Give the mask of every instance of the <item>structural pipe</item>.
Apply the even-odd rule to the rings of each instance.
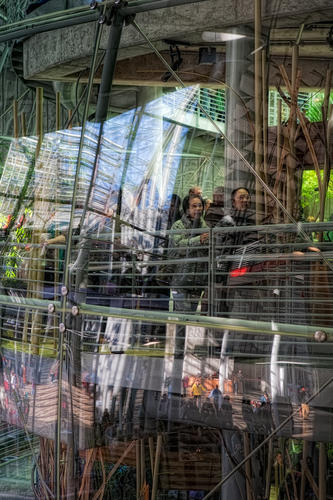
[[[95,119],[96,123],[102,123],[106,120],[107,116],[112,86],[113,77],[115,69],[115,66],[117,59],[118,50],[124,22],[124,17],[120,13],[119,7],[115,12],[112,20],[112,24],[108,41],[104,62],[96,110]]]
[[[76,207],[76,200],[79,183],[82,153],[85,139],[86,124],[93,82],[102,33],[103,25],[98,23],[96,30],[96,34],[93,53],[90,68],[89,79],[87,87],[87,94],[82,122],[80,141],[78,154],[77,158],[76,169],[72,198],[72,205],[68,230],[68,234],[71,235],[74,223],[74,219]],[[62,410],[61,406],[62,392],[62,383],[58,383],[57,404],[57,418],[55,448],[55,474],[56,496],[57,500],[61,498],[61,482],[60,467],[61,445],[61,420]],[[58,357],[59,363],[58,380],[62,381],[64,351],[65,345],[65,329],[66,315],[67,299],[66,293],[62,295],[61,304],[61,321],[63,329],[59,327]],[[64,290],[67,290],[69,283],[69,268],[72,244],[72,238],[68,237],[66,245],[64,268]]]
[[[112,88],[113,79],[119,46],[125,18],[120,13],[120,8],[123,0],[120,0],[113,14],[111,27],[104,62],[96,109],[95,116],[95,120],[99,125],[99,129],[97,145],[95,149],[95,155],[91,178],[84,205],[80,221],[80,227],[83,228],[85,216],[90,204],[90,199],[94,186],[97,174],[98,160],[103,133],[104,123],[107,117]]]
[[[96,21],[98,18],[98,12],[94,11],[90,11],[90,12],[83,15],[78,16],[73,19],[73,17],[68,17],[64,19],[60,20],[43,22],[38,25],[33,25],[30,27],[26,27],[12,31],[1,34],[1,29],[0,32],[0,43],[3,43],[7,41],[17,40],[17,39],[30,37],[36,34],[48,31],[50,31],[67,27],[72,27],[81,24]]]
[[[25,20],[10,24],[0,28],[0,43],[21,38],[26,38],[36,34],[66,27],[70,27],[81,24],[96,21],[100,14],[99,9],[92,10],[87,6],[58,12],[39,17],[38,20],[25,19]],[[208,1],[206,0],[155,0],[154,2],[148,1],[144,4],[133,6],[122,7],[120,14],[122,17],[135,15],[137,13],[166,8]],[[99,7],[114,5],[115,1],[106,1],[98,4]]]
[[[203,2],[208,0],[154,0],[152,1],[148,1],[133,6],[129,5],[125,7],[121,8],[121,15],[126,16],[134,15],[138,13],[161,9],[163,8],[174,7],[183,5]]]
[[[160,312],[147,310],[115,308],[109,307],[85,304],[78,304],[79,310],[82,314],[90,314],[100,316],[130,319],[137,321],[150,321],[153,323],[162,323],[197,326],[215,329],[219,329],[238,330],[244,332],[260,333],[275,336],[277,327],[280,336],[294,336],[307,338],[311,339],[316,331],[322,330],[322,327],[303,325],[275,323],[273,331],[271,322],[244,320],[236,318],[214,317],[187,314]],[[325,328],[325,332],[329,337],[333,336],[333,328]]]
[[[244,332],[258,333],[272,336],[276,335],[276,329],[272,330],[271,322],[244,320],[236,318],[213,317],[188,314],[184,314],[146,310],[117,308],[79,303],[77,305],[81,314],[87,314],[115,318],[130,319],[134,321],[149,321],[153,323],[164,323],[180,325],[198,326],[215,329],[221,329],[238,330]],[[279,323],[274,324],[281,336],[290,336],[307,338],[311,340],[315,332],[323,329],[320,326]],[[45,300],[21,297],[13,297],[5,295],[0,295],[0,305],[8,305],[30,309],[47,311],[51,302]],[[53,301],[52,303],[56,311],[66,314],[71,312],[71,307],[62,308],[60,301]],[[324,331],[327,335],[329,340],[333,338],[333,328],[325,327]]]

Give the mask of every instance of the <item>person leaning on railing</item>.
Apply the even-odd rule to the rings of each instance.
[[[168,255],[169,259],[177,259],[180,261],[175,266],[171,282],[172,294],[175,310],[185,312],[194,312],[197,308],[201,296],[205,286],[207,285],[207,262],[203,260],[207,255],[207,245],[209,238],[209,233],[194,231],[197,229],[208,227],[202,216],[203,214],[204,203],[202,197],[198,195],[190,195],[184,199],[183,207],[184,211],[182,218],[174,223],[171,230]]]

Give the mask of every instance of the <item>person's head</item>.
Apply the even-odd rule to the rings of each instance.
[[[224,202],[224,190],[223,186],[219,186],[215,188],[213,194],[213,203],[217,205],[223,206]]]
[[[181,201],[180,197],[176,194],[172,194],[170,205],[170,211],[177,211],[180,209]]]
[[[244,187],[240,187],[232,191],[231,197],[232,201],[232,205],[235,210],[241,211],[245,211],[249,208],[251,200],[251,198],[250,193],[248,189]]]
[[[189,195],[197,195],[201,197],[202,197],[202,188],[199,186],[194,186],[189,189]]]
[[[204,204],[203,200],[200,196],[194,195],[190,195],[184,199],[183,206],[184,212],[191,220],[198,219],[202,216],[203,212]]]

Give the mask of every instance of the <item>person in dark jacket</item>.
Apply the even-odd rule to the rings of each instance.
[[[185,199],[183,205],[184,213],[181,219],[177,221],[173,224],[169,238],[168,258],[177,262],[173,267],[173,272],[171,280],[171,293],[173,304],[173,310],[179,312],[186,314],[195,312],[203,295],[204,289],[207,282],[208,265],[207,260],[209,233],[204,230],[207,226],[202,216],[203,212],[203,201],[201,197],[197,195],[191,195]],[[178,325],[176,331],[175,357],[181,358],[183,356],[185,337],[185,326]]]
[[[255,225],[255,212],[250,209],[251,197],[249,190],[244,187],[240,187],[231,192],[232,207],[227,213],[227,210],[215,227],[224,227],[247,226]],[[220,234],[217,238],[217,245],[221,247],[227,247],[227,250],[253,242],[256,238],[255,234],[244,231],[230,231],[230,233],[226,232]]]
[[[235,226],[251,226],[255,225],[255,212],[250,209],[251,197],[249,190],[244,187],[239,187],[232,192],[231,196],[232,206],[230,210],[225,212],[224,216],[220,220],[215,227],[218,228],[230,227],[231,231],[221,231],[216,234],[215,243],[215,248],[217,267],[217,281],[221,284],[217,289],[217,307],[219,312],[224,314],[234,308],[236,304],[235,299],[235,290],[230,288],[230,272],[233,268],[237,268],[240,262],[244,260],[244,255],[251,247],[248,245],[255,244],[258,240],[258,236],[256,232],[250,231],[234,231]]]
[[[179,262],[175,267],[171,283],[173,302],[174,300],[174,310],[181,311],[185,313],[192,312],[196,310],[207,280],[208,265],[206,260],[207,256],[207,245],[209,237],[209,232],[197,231],[201,228],[208,228],[202,216],[204,203],[200,195],[191,195],[185,200],[184,207],[184,213],[181,219],[177,221],[173,224],[169,242],[169,258],[179,260]]]

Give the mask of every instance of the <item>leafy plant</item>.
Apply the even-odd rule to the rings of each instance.
[[[310,217],[314,217],[314,219],[317,219],[319,211],[319,193],[317,176],[315,171],[311,170],[303,171],[302,187],[301,198],[301,203],[303,210],[305,219],[308,219]],[[325,219],[328,219],[333,209],[333,176],[331,172],[331,175],[328,187],[326,201]]]

